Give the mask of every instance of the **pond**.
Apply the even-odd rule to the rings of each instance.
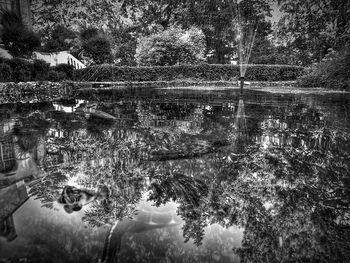
[[[286,92],[282,90],[244,90],[221,88],[195,88],[161,89],[149,88],[121,88],[80,91],[73,99],[50,102],[0,104],[0,111],[0,211],[0,262],[350,262],[350,142],[350,93]]]

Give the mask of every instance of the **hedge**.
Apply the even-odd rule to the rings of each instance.
[[[6,63],[10,66],[12,70],[12,74],[11,79],[20,82],[24,82],[29,81],[32,79],[33,65],[29,61],[16,58],[6,61],[3,62]]]
[[[38,81],[44,80],[59,81],[66,79],[81,81],[119,81],[123,82],[140,81],[169,81],[183,79],[192,79],[204,81],[229,81],[238,79],[239,75],[239,65],[219,65],[209,64],[189,65],[169,66],[137,67],[117,66],[109,64],[92,66],[84,69],[74,70],[72,65],[61,64],[55,67],[49,67],[49,64],[40,60],[29,61],[17,58],[13,59],[0,59],[0,82],[6,82],[11,81],[15,82]],[[256,81],[288,81],[296,79],[304,73],[304,68],[296,66],[280,65],[249,65],[246,74],[246,79]]]
[[[34,60],[33,64],[32,75],[32,79],[35,80],[47,80],[49,70],[50,66],[49,64],[42,60]]]
[[[7,82],[12,80],[12,70],[11,66],[5,63],[0,63],[0,80],[4,82]]]
[[[72,65],[65,64],[61,64],[51,68],[49,64],[42,60],[35,60],[31,61],[23,59],[16,58],[12,59],[8,59],[0,58],[0,82],[16,82],[39,81],[47,80],[56,81],[60,81],[66,79],[74,80],[74,69]]]
[[[210,64],[190,65],[168,66],[140,67],[125,67],[106,64],[104,65],[99,65],[77,70],[75,72],[75,80],[80,81],[164,81],[168,81],[180,79],[197,79],[205,81],[230,80],[238,79],[239,75],[239,65],[225,65]],[[305,72],[303,67],[284,65],[249,65],[246,74],[246,79],[258,81],[287,81],[294,80]]]

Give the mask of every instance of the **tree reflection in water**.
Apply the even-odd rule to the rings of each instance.
[[[245,98],[226,102],[234,106],[226,107],[225,101],[219,106],[200,100],[195,103],[163,102],[134,99],[122,99],[118,102],[98,103],[100,109],[118,118],[113,121],[104,121],[95,116],[86,118],[77,112],[70,113],[44,112],[43,118],[50,116],[50,126],[46,131],[47,156],[43,165],[47,175],[40,184],[33,187],[30,194],[41,200],[44,206],[50,208],[65,185],[74,183],[85,189],[96,191],[100,184],[111,189],[108,202],[91,204],[85,211],[84,221],[91,226],[113,225],[118,221],[124,222],[114,229],[120,234],[122,224],[130,225],[137,212],[137,205],[144,193],[148,193],[148,198],[158,206],[173,200],[178,203],[177,214],[184,220],[183,233],[185,241],[192,240],[198,245],[202,243],[206,226],[217,223],[225,227],[236,225],[244,227],[242,246],[234,249],[243,262],[346,262],[350,260],[350,230],[349,205],[350,195],[349,164],[349,121],[341,109],[329,107],[314,98],[276,97],[265,95],[248,94]],[[74,126],[66,125],[67,115]],[[182,94],[189,102],[191,94]],[[343,124],[331,121],[343,119]],[[110,253],[115,256],[117,249]]]

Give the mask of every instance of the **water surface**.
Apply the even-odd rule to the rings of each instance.
[[[1,145],[0,198],[1,217],[0,262],[130,262],[350,262],[350,176],[349,172],[350,158],[350,95],[306,92],[290,93],[276,91],[246,90],[242,95],[238,89],[129,89],[81,91],[76,97],[66,101],[8,104],[0,104],[0,141]],[[62,196],[67,197],[67,188],[77,192],[82,203],[62,202]],[[84,192],[89,197],[84,201]]]

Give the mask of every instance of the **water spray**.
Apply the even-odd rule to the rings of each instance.
[[[252,53],[253,45],[257,32],[258,24],[258,20],[250,20],[249,22],[249,17],[245,17],[241,14],[240,3],[243,0],[233,0],[233,3],[231,5],[231,10],[234,17],[234,11],[233,4],[235,5],[235,9],[237,17],[237,25],[236,29],[237,31],[237,35],[236,39],[238,43],[238,52],[240,72],[239,85],[240,85],[241,93],[243,92],[245,76],[248,65],[249,59]]]

